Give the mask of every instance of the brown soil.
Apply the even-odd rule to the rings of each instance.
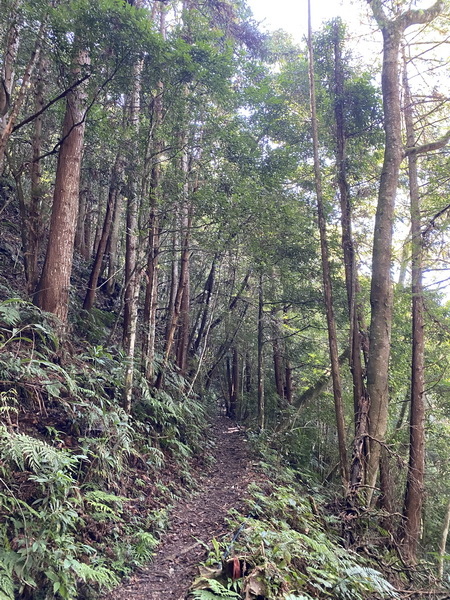
[[[219,416],[214,428],[216,443],[214,454],[215,463],[204,477],[198,481],[198,488],[193,497],[181,500],[171,512],[171,524],[160,545],[152,562],[144,569],[132,577],[128,583],[113,590],[104,600],[182,600],[186,597],[193,580],[196,576],[198,564],[206,557],[207,551],[205,547],[213,537],[219,539],[228,534],[226,519],[228,511],[232,508],[243,509],[246,492],[249,483],[258,479],[258,475],[254,468],[244,435],[227,417]]]

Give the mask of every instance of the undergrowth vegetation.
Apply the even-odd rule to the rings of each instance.
[[[136,372],[134,412],[128,416],[122,406],[125,365],[121,352],[113,354],[97,343],[93,345],[79,340],[68,355],[61,352],[55,329],[47,316],[32,305],[19,299],[0,302],[0,600],[12,600],[18,596],[34,600],[57,598],[65,600],[90,597],[100,588],[109,589],[133,569],[149,560],[167,521],[170,504],[191,480],[192,458],[205,447],[206,415],[204,405],[182,393],[184,382],[175,374],[169,375],[165,391],[155,396]]]
[[[399,597],[397,591],[381,572],[370,562],[346,547],[338,532],[338,518],[327,514],[315,495],[310,495],[292,479],[284,484],[267,485],[264,489],[255,485],[251,487],[248,515],[234,515],[229,526],[236,531],[230,543],[213,541],[209,557],[191,591],[192,598],[196,600],[212,600],[222,598],[305,600],[333,598],[337,600],[387,599]]]

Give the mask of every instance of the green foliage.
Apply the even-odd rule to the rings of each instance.
[[[186,480],[190,478],[188,462],[195,448],[204,447],[205,408],[178,391],[185,383],[177,374],[167,376],[168,389],[174,392],[174,398],[166,390],[156,400],[143,382],[139,388],[145,411],[131,418],[120,405],[124,376],[124,361],[120,353],[112,354],[100,346],[88,347],[68,363],[55,356],[58,344],[51,326],[38,309],[16,299],[0,303],[1,340],[0,370],[5,386],[0,395],[0,599],[8,600],[21,592],[37,600],[48,597],[75,600],[81,588],[108,589],[118,583],[118,578],[151,558],[159,535],[168,522],[167,508],[142,509],[144,494],[151,493],[155,502],[168,501],[174,496],[174,489],[155,480],[154,473],[164,465],[166,451],[170,451]],[[133,485],[138,479],[130,466],[138,463],[141,486]],[[28,416],[29,421],[25,431],[22,421]],[[39,418],[29,417],[37,411]]]
[[[14,584],[11,571],[6,565],[0,563],[0,600],[14,600]]]
[[[5,427],[0,425],[0,452],[4,460],[8,460],[18,468],[24,470],[28,469],[37,474],[46,474],[51,475],[75,467],[77,460],[67,452],[55,449],[42,441],[25,434],[15,433],[10,433]]]
[[[206,579],[202,581],[202,588],[193,590],[190,594],[194,600],[216,600],[220,598],[228,599],[232,598],[236,599],[241,598],[241,595],[227,588],[218,581],[214,579]]]
[[[345,549],[339,536],[333,528],[332,520],[323,516],[319,511],[317,497],[305,496],[305,491],[293,482],[288,486],[272,486],[266,493],[254,485],[250,502],[250,517],[239,517],[238,523],[243,529],[232,550],[241,563],[248,566],[240,585],[243,594],[250,589],[255,578],[259,580],[258,589],[264,590],[264,596],[273,599],[309,599],[332,597],[338,600],[362,600],[372,598],[397,598],[398,594],[394,588],[379,571],[366,564],[352,551]]]

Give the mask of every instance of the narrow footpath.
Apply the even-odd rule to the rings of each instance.
[[[103,600],[184,600],[193,581],[197,574],[197,565],[206,557],[207,551],[204,544],[208,544],[213,537],[219,539],[227,533],[226,518],[230,508],[243,509],[246,492],[249,483],[258,479],[258,474],[254,468],[243,433],[226,417],[218,416],[214,427],[215,443],[214,457],[216,461],[205,476],[199,480],[197,492],[190,498],[180,500],[171,513],[170,526],[157,550],[153,561],[144,569],[132,577],[128,583],[113,590]]]

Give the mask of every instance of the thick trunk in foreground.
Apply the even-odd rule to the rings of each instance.
[[[334,399],[339,450],[340,472],[345,486],[348,479],[345,427],[339,363],[339,357],[333,303],[331,278],[325,216],[323,203],[322,182],[319,154],[318,125],[317,121],[314,72],[314,62],[311,21],[311,9],[310,0],[308,0],[308,38],[311,115],[314,161],[314,171],[320,239],[324,296],[328,333],[329,348],[332,374]]]
[[[392,297],[391,268],[393,224],[395,201],[400,165],[403,154],[401,134],[401,115],[399,89],[399,50],[402,34],[410,25],[429,23],[441,10],[444,3],[440,0],[427,10],[407,10],[391,21],[385,16],[382,0],[370,0],[369,3],[383,35],[383,57],[382,82],[385,140],[384,161],[379,186],[378,201],[375,224],[372,261],[370,342],[367,372],[367,382],[370,401],[369,418],[370,451],[368,459],[367,480],[368,487],[367,500],[369,505],[376,485],[382,443],[384,443],[388,420],[388,380],[392,315]]]
[[[68,94],[62,132],[62,140],[58,158],[48,243],[44,265],[36,296],[36,303],[43,310],[54,314],[65,324],[67,320],[70,282],[79,198],[79,185],[85,126],[85,109],[86,95],[83,87],[79,86]],[[77,56],[73,72],[74,78],[79,78],[80,72],[89,65],[89,57],[86,51],[80,50]]]

